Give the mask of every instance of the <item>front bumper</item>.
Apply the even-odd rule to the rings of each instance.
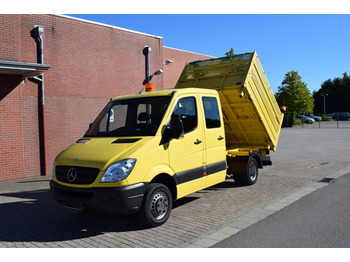
[[[121,214],[134,214],[139,210],[146,187],[148,183],[140,183],[128,186],[120,187],[82,188],[78,188],[63,186],[52,180],[50,182],[50,188],[53,195],[56,200],[63,205],[68,207],[80,209],[91,209],[111,212]]]

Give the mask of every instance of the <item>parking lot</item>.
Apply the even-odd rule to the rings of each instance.
[[[339,120],[339,121],[331,119],[330,121],[321,121],[319,122],[317,121],[312,124],[309,124],[305,123],[301,125],[292,127],[295,128],[334,128],[350,128],[350,119],[348,120]]]
[[[56,203],[49,190],[49,177],[36,177],[0,182],[0,247],[208,247],[229,236],[270,215],[303,196],[326,185],[329,180],[323,178],[335,178],[350,172],[350,163],[348,153],[350,146],[350,129],[346,127],[342,128],[331,126],[324,128],[318,128],[318,123],[301,127],[282,129],[277,151],[271,153],[273,165],[260,170],[258,181],[255,185],[246,187],[239,186],[231,180],[193,194],[176,202],[169,219],[164,225],[156,228],[146,228],[140,225],[136,216],[123,216],[108,214],[86,213],[65,208]]]

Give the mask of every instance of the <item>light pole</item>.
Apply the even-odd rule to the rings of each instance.
[[[324,115],[326,115],[326,99],[325,99],[327,95],[328,97],[328,94],[322,94],[320,95],[324,97]]]
[[[150,47],[146,45],[143,50],[142,52],[145,57],[145,80],[143,81],[143,85],[144,85],[150,82],[150,57],[151,47]]]
[[[153,86],[150,82],[154,76],[159,75],[160,75],[164,72],[162,71],[164,70],[160,69],[151,74],[150,71],[150,53],[152,49],[148,46],[146,45],[142,51],[142,52],[145,57],[145,78],[142,84],[146,86],[146,91],[147,91],[149,87],[149,91],[152,90],[154,90]],[[162,64],[162,68],[163,67],[170,64],[175,62],[171,60],[167,60]],[[139,91],[142,92],[144,91]]]

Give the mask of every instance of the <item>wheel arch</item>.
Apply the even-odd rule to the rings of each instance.
[[[257,161],[258,167],[259,168],[263,168],[263,164],[262,159],[259,153],[258,152],[254,152],[256,153],[251,154],[249,158],[253,158]]]
[[[161,183],[167,186],[169,189],[172,195],[174,200],[177,199],[178,194],[176,185],[177,185],[176,181],[174,179],[173,174],[174,176],[174,171],[167,165],[159,165],[151,168],[147,173],[147,174],[144,179],[144,182],[151,183]]]
[[[177,199],[177,192],[176,183],[172,176],[166,173],[162,173],[157,175],[150,181],[150,184],[155,183],[159,183],[163,184],[168,187],[172,195],[173,200]]]

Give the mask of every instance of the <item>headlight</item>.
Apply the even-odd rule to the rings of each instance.
[[[56,169],[55,161],[53,165],[53,171],[52,176],[53,180],[56,176],[56,172],[55,167]]]
[[[117,182],[122,180],[126,178],[131,172],[136,162],[136,159],[124,159],[126,160],[119,161],[111,165],[105,172],[100,181],[100,182],[104,183],[105,182]]]

